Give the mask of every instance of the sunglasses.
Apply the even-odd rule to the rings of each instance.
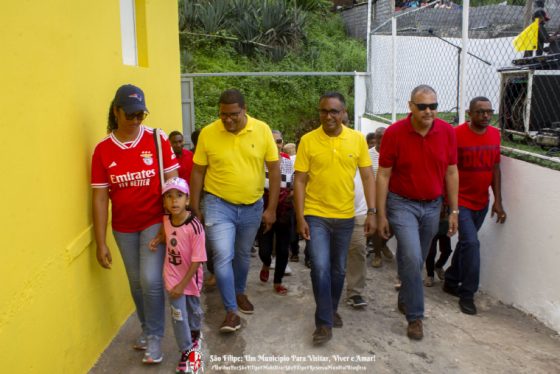
[[[276,139],[275,141],[278,145],[279,144],[283,143],[283,139],[281,137],[280,139]]]
[[[424,111],[428,108],[433,111],[437,110],[438,105],[437,101],[436,103],[424,104],[419,104],[412,102],[420,111]]]
[[[129,114],[125,113],[125,118],[128,120],[132,120],[135,118],[139,120],[139,121],[143,121],[147,116],[147,113],[145,112],[139,112],[135,113],[131,113]]]

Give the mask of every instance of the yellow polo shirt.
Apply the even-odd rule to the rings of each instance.
[[[372,165],[365,138],[361,133],[344,126],[341,134],[335,137],[329,137],[320,127],[308,133],[301,138],[296,157],[295,166],[296,171],[308,173],[308,177],[305,194],[304,214],[328,218],[351,218],[355,216],[354,205],[354,177],[358,167],[367,167]]]
[[[237,134],[228,132],[220,119],[203,128],[199,136],[193,162],[199,165],[207,166],[204,182],[204,190],[233,204],[252,204],[262,197],[264,189],[265,174],[264,161],[278,161],[278,151],[271,130],[267,124],[247,115],[247,123],[244,129]]]

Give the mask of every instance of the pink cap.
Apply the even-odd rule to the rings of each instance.
[[[183,179],[179,177],[174,177],[169,179],[165,182],[162,190],[162,194],[172,189],[176,189],[188,195],[189,193],[189,187],[186,181]]]

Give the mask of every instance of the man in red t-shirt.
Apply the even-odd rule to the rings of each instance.
[[[409,106],[411,112],[408,117],[394,123],[386,130],[381,143],[377,184],[378,234],[385,239],[389,239],[391,229],[397,240],[397,253],[398,273],[402,283],[398,298],[398,309],[405,315],[408,322],[407,334],[409,338],[419,340],[423,337],[424,298],[423,294],[422,269],[432,240],[438,230],[444,185],[450,210],[448,235],[454,235],[457,229],[458,215],[457,193],[458,189],[457,150],[455,135],[452,127],[446,122],[437,118],[437,96],[434,89],[426,85],[420,85],[412,91]]]
[[[458,148],[459,192],[459,241],[454,252],[451,265],[445,273],[444,291],[459,297],[459,305],[462,312],[473,315],[477,313],[473,298],[479,284],[480,256],[480,245],[477,234],[482,225],[487,212],[489,203],[488,188],[492,187],[494,198],[491,216],[497,213],[497,222],[504,223],[506,219],[506,214],[502,206],[501,187],[500,152],[500,133],[496,128],[489,126],[490,120],[494,111],[490,101],[484,97],[477,97],[471,100],[468,113],[471,120],[455,128]]]
[[[190,151],[183,148],[184,143],[184,139],[182,134],[178,131],[174,131],[169,134],[169,140],[180,166],[178,172],[179,176],[185,180],[190,184],[190,177],[193,166],[193,152]]]

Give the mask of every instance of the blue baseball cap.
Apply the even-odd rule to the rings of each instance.
[[[145,101],[145,97],[143,91],[139,88],[130,84],[120,86],[115,95],[114,101],[114,105],[118,107],[123,109],[126,114],[130,114],[140,112],[148,112]]]

